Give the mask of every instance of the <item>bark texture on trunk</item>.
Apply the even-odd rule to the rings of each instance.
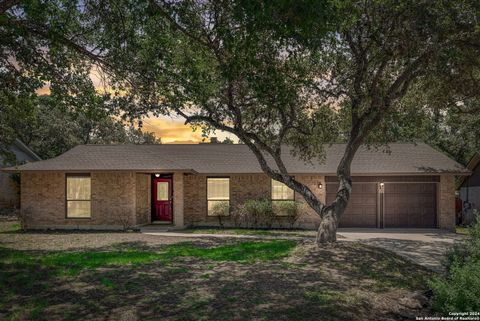
[[[321,221],[318,229],[316,241],[320,244],[336,242],[336,234],[340,217],[343,213],[348,205],[348,201],[350,197],[352,188],[352,184],[350,178],[346,179],[341,179],[339,189],[337,193],[336,199],[328,206],[324,207],[320,215],[321,217]]]
[[[334,209],[330,209],[324,212],[318,231],[316,240],[318,244],[331,243],[336,242],[336,233],[338,225],[337,214],[332,210]]]
[[[339,180],[339,188],[337,192],[335,200],[330,205],[323,207],[320,213],[321,221],[318,229],[316,241],[319,245],[327,243],[332,243],[336,241],[336,233],[338,226],[339,219],[345,210],[348,204],[352,190],[352,183],[350,171],[351,163],[356,152],[360,145],[359,143],[348,143],[346,149],[337,169],[337,176]]]

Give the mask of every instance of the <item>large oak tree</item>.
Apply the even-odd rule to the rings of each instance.
[[[317,242],[335,242],[338,222],[348,203],[352,189],[350,166],[358,149],[364,143],[383,143],[398,136],[400,122],[411,108],[406,108],[405,97],[414,87],[421,92],[440,79],[446,92],[461,92],[463,98],[478,95],[479,2],[471,0],[453,1],[374,0],[352,1],[207,1],[165,1],[161,0],[129,1],[88,0],[79,2],[64,0],[51,17],[26,22],[17,15],[1,21],[4,25],[18,26],[43,37],[50,37],[75,53],[86,57],[107,72],[122,112],[135,119],[148,113],[181,115],[189,123],[209,131],[217,129],[235,134],[253,151],[265,173],[300,193],[321,218]],[[339,188],[335,200],[330,204],[323,204],[310,189],[290,175],[283,161],[282,151],[288,144],[296,155],[310,161],[321,161],[325,144],[338,139],[346,141],[346,148],[337,170]],[[472,90],[463,92],[458,84],[467,79]],[[57,14],[64,19],[60,24],[53,18]]]

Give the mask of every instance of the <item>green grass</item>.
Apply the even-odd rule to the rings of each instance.
[[[216,261],[229,261],[252,262],[258,260],[264,261],[269,260],[279,259],[287,256],[296,245],[296,241],[282,240],[273,240],[275,241],[263,242],[247,242],[210,248],[199,248],[190,243],[184,243],[169,246],[163,255],[167,258],[182,257],[180,256],[190,257],[194,257]]]
[[[6,222],[2,222],[0,225],[0,233],[15,233],[20,231],[21,227],[19,223],[15,221],[8,221]]]
[[[246,242],[220,246],[211,248],[203,248],[197,247],[190,243],[183,243],[170,245],[160,252],[148,251],[141,251],[132,249],[120,251],[98,252],[92,251],[51,253],[42,255],[3,248],[0,248],[0,264],[4,264],[43,267],[60,274],[74,275],[85,269],[95,269],[101,267],[113,265],[144,264],[156,261],[165,261],[180,257],[194,257],[207,260],[220,261],[229,261],[252,262],[258,260],[271,260],[283,258],[296,246],[296,242],[284,240],[275,240],[266,242]]]
[[[115,288],[116,286],[115,282],[110,279],[106,278],[107,277],[102,277],[100,280],[101,284],[106,287],[109,288]]]
[[[470,229],[472,228],[468,227],[456,226],[456,232],[457,234],[468,235],[470,234]]]

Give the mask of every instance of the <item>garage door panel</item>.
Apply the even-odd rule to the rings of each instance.
[[[346,209],[340,219],[339,226],[342,227],[376,227],[377,223],[377,187],[376,183],[353,183],[352,194]],[[335,199],[339,184],[333,183],[329,183],[327,186],[327,203],[330,204]]]
[[[385,184],[384,203],[384,227],[435,227],[436,223],[436,185],[432,183],[390,183]]]

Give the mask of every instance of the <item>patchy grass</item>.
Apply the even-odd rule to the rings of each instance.
[[[148,263],[163,258],[162,254],[151,252],[147,252],[131,250],[127,251],[98,252],[88,251],[82,252],[52,253],[41,255],[20,251],[0,248],[1,263],[5,264],[29,266],[36,266],[47,269],[57,274],[64,275],[62,274],[74,275],[85,269],[93,269],[110,265],[116,265],[135,264]]]
[[[0,233],[15,233],[19,232],[21,228],[20,223],[17,222],[19,221],[2,221],[0,225]]]
[[[193,257],[217,261],[229,261],[252,262],[259,260],[263,260],[263,261],[283,258],[288,255],[291,250],[296,246],[296,242],[287,240],[274,240],[276,241],[260,242],[244,242],[235,244],[220,246],[212,248],[199,248],[190,243],[183,243],[176,245],[169,246],[163,255],[168,258],[172,258],[184,256],[189,257]]]
[[[371,310],[380,319],[399,320],[412,319],[416,316],[428,314],[429,309],[414,309],[400,305],[401,298],[410,296],[413,291],[426,290],[424,279],[430,277],[430,272],[388,252],[353,242],[340,243],[320,249],[311,242],[300,243],[289,240],[276,240],[260,242],[243,242],[239,240],[217,240],[216,243],[192,242],[171,245],[153,246],[143,243],[120,244],[96,251],[29,251],[0,248],[0,320],[87,320],[96,319],[131,320],[241,320],[348,320],[357,321],[371,319]]]
[[[85,269],[94,269],[111,265],[144,264],[156,261],[170,261],[179,257],[191,257],[217,261],[227,261],[254,262],[258,260],[272,260],[281,258],[286,256],[296,245],[296,241],[280,240],[262,242],[246,242],[233,244],[223,245],[217,247],[205,248],[198,247],[190,243],[181,243],[167,246],[160,252],[135,250],[131,248],[126,250],[100,252],[96,251],[69,252],[53,253],[38,255],[22,251],[0,248],[0,259],[3,264],[7,264],[42,267],[61,275],[65,274],[74,275]]]
[[[457,234],[466,235],[470,235],[470,229],[471,229],[470,227],[456,226],[456,232]]]
[[[290,230],[280,229],[258,229],[236,228],[207,228],[196,227],[192,228],[189,228],[174,232],[188,233],[195,234],[222,234],[239,235],[274,236],[288,236],[311,237],[315,237],[315,231],[295,229]]]

